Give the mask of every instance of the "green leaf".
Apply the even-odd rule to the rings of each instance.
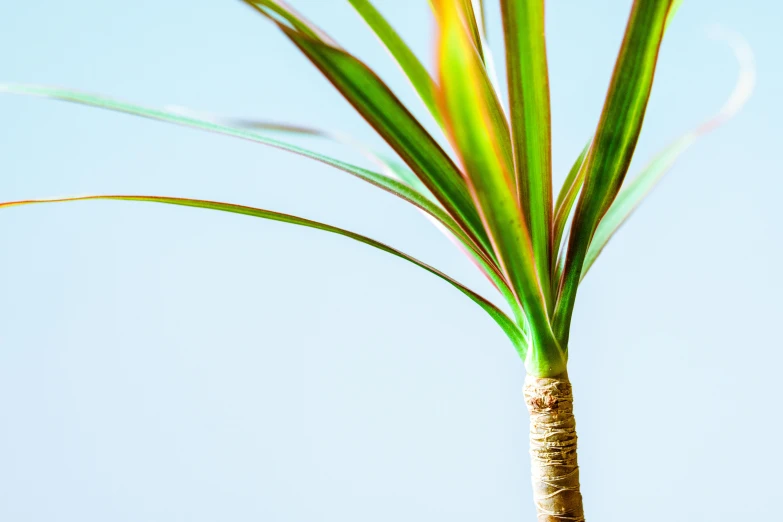
[[[614,234],[625,222],[674,164],[681,154],[690,148],[700,137],[713,130],[732,117],[744,106],[752,93],[755,81],[755,66],[752,52],[749,45],[736,34],[725,34],[738,61],[740,69],[735,87],[728,100],[717,114],[677,140],[658,155],[629,183],[624,186],[611,206],[599,223],[586,255],[582,274],[583,278],[605,246]]]
[[[228,126],[253,130],[320,138],[345,145],[355,150],[377,165],[385,175],[398,179],[435,204],[441,205],[427,188],[405,164],[381,152],[374,150],[348,135],[340,132],[330,131],[305,126],[238,118],[227,118],[210,116],[208,120]]]
[[[212,121],[220,121],[233,126],[315,137],[319,137],[352,146],[380,165],[387,174],[400,180],[420,195],[436,205],[440,205],[429,191],[408,167],[394,159],[365,147],[346,135],[302,126],[265,122],[254,120],[226,119],[212,117]],[[523,327],[526,320],[521,313],[517,302],[502,274],[491,260],[482,255],[477,247],[467,244],[468,237],[457,238],[451,230],[459,229],[455,222],[451,228],[444,226],[442,219],[438,219],[429,214],[424,212],[437,228],[447,236],[471,261],[488,279],[491,283],[502,295],[512,308],[518,320]],[[452,219],[446,214],[446,219]]]
[[[587,248],[599,221],[617,195],[629,166],[640,132],[653,81],[657,59],[671,0],[635,0],[594,140],[585,162],[585,178],[572,223],[563,275],[554,318],[555,333],[563,345],[567,345],[568,335],[578,284],[580,280]]]
[[[543,294],[536,272],[531,242],[515,192],[513,176],[513,162],[509,148],[509,135],[506,120],[471,37],[461,4],[447,0],[437,0],[435,9],[439,28],[437,53],[439,66],[439,100],[450,138],[464,165],[470,187],[492,241],[500,264],[529,321],[535,349],[530,352],[544,353],[552,358],[546,364],[563,372],[565,363],[551,335]]]
[[[565,260],[565,249],[561,246],[562,235],[566,227],[566,223],[577,196],[582,187],[585,175],[585,170],[581,168],[591,143],[590,141],[577,159],[562,187],[555,205],[555,211],[552,242],[553,248],[553,256],[557,254],[556,263],[553,267],[553,281],[560,281]],[[664,28],[664,35],[674,17],[683,0],[674,0],[667,16]]]
[[[557,254],[561,251],[561,243],[563,234],[574,203],[583,183],[584,173],[583,165],[590,146],[590,142],[588,142],[583,149],[572,166],[562,186],[555,204],[555,211],[553,223],[552,244],[553,245],[552,252],[553,256]],[[561,273],[554,269],[552,279],[558,281]],[[560,266],[559,259],[565,259],[559,257],[557,265]]]
[[[696,141],[697,135],[693,133],[689,133],[678,140],[659,154],[643,171],[621,190],[614,202],[602,219],[593,237],[585,258],[582,279],[585,275],[616,230],[623,224],[662,177],[673,165],[678,157]]]
[[[664,31],[668,30],[668,28],[674,17],[676,13],[677,13],[683,2],[683,0],[673,0],[673,1],[668,13],[664,28]]]
[[[366,169],[277,140],[260,135],[256,132],[220,124],[210,120],[186,115],[180,110],[162,110],[145,107],[78,91],[52,87],[26,85],[0,84],[0,92],[39,96],[91,106],[209,131],[235,137],[270,146],[316,160],[339,169],[382,189],[416,206],[431,216],[457,238],[490,274],[495,284],[500,286],[502,291],[507,291],[507,285],[500,280],[499,268],[475,242],[465,234],[460,225],[443,209],[403,183]]]
[[[551,291],[550,273],[552,261],[552,243],[550,235],[552,224],[551,126],[548,71],[544,30],[544,0],[500,0],[503,19],[505,40],[511,128],[513,143],[516,184],[521,204],[530,232],[537,271],[549,310],[554,306]]]
[[[209,209],[252,216],[316,229],[344,236],[371,246],[388,253],[406,260],[445,280],[476,303],[490,315],[503,330],[523,357],[526,350],[526,342],[522,331],[504,313],[488,300],[437,269],[407,254],[373,239],[341,228],[296,216],[263,209],[227,203],[194,199],[157,196],[119,195],[96,195],[92,196],[29,200],[0,203],[0,208],[34,204],[94,200],[117,200],[160,203]]]
[[[392,158],[363,146],[348,136],[338,133],[323,131],[313,128],[252,120],[232,120],[220,119],[238,127],[287,133],[322,138],[349,145],[361,152],[373,161],[379,164],[386,174],[401,181],[434,204],[440,204],[407,166]],[[519,321],[524,323],[524,319],[519,313],[519,308],[513,295],[501,274],[490,260],[480,255],[475,248],[471,248],[465,245],[467,238],[459,239],[437,219],[425,213],[435,226],[457,245],[460,249],[487,278],[513,308]]]
[[[282,0],[242,0],[252,8],[265,16],[269,17],[277,23],[281,23],[309,37],[339,48],[339,45],[324,32],[304,17],[292,7]]]
[[[369,0],[348,0],[392,55],[405,74],[436,121],[442,126],[442,119],[439,113],[435,98],[435,84],[427,69],[384,17]]]
[[[482,36],[482,30],[479,25],[477,16],[475,10],[475,5],[472,0],[461,0],[462,4],[462,11],[464,14],[465,22],[468,28],[469,35],[473,43],[482,62],[484,62],[484,44]]]
[[[474,39],[474,43],[484,64],[489,79],[496,93],[500,96],[499,82],[498,82],[494,59],[487,39],[485,18],[486,20],[486,14],[483,0],[463,0],[464,6],[466,10],[472,8],[472,11],[468,11],[467,15],[471,33]]]
[[[407,166],[381,153],[371,150],[350,137],[340,133],[331,132],[302,126],[260,121],[256,120],[218,118],[211,115],[210,120],[236,127],[314,137],[319,137],[351,146],[373,161],[379,164],[386,174],[401,181],[436,205],[440,204]],[[490,260],[480,254],[475,247],[466,246],[465,241],[469,241],[467,237],[459,239],[440,220],[425,212],[425,214],[434,224],[440,230],[468,256],[474,264],[488,279],[514,309],[516,314],[518,307],[515,299],[502,275]],[[518,319],[523,319],[517,314]]]
[[[486,233],[482,228],[481,220],[468,192],[461,173],[451,159],[375,73],[362,62],[346,52],[306,35],[278,22],[261,7],[260,12],[276,23],[283,32],[311,61],[399,155],[472,239],[490,256],[494,255]],[[267,3],[256,1],[249,3],[262,4]]]

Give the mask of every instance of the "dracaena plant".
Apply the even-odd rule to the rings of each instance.
[[[574,163],[557,195],[553,190],[550,108],[543,0],[500,0],[508,100],[501,96],[485,28],[482,0],[430,0],[435,22],[435,73],[431,73],[369,0],[347,0],[387,48],[423,102],[423,107],[454,150],[446,151],[373,70],[282,0],[245,0],[246,4],[274,24],[320,71],[396,153],[373,151],[344,135],[294,125],[214,117],[183,110],[158,110],[72,90],[28,85],[2,85],[4,91],[59,99],[212,131],[283,149],[327,164],[370,183],[418,207],[453,240],[491,282],[510,313],[435,268],[376,240],[333,226],[276,211],[219,202],[160,196],[109,195],[8,202],[2,206],[91,199],[143,201],[221,210],[310,227],[345,236],[407,260],[445,280],[487,312],[508,336],[527,369],[524,393],[530,416],[531,467],[535,501],[539,521],[584,521],[578,473],[571,386],[568,379],[569,332],[578,286],[608,241],[678,157],[695,139],[735,113],[748,97],[754,76],[748,47],[736,39],[733,46],[742,66],[739,82],[725,107],[714,117],[670,145],[628,183],[624,182],[638,138],[653,83],[660,44],[678,2],[671,0],[634,0],[596,131]],[[283,136],[307,135],[346,142],[359,148],[378,167],[376,172],[279,140]]]

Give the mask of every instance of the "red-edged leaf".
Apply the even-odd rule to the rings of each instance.
[[[522,207],[530,232],[537,271],[549,309],[553,307],[550,277],[552,250],[551,230],[552,226],[551,125],[548,70],[544,32],[544,0],[500,0],[504,27],[511,127],[513,142],[516,183]]]
[[[585,162],[585,180],[572,222],[564,270],[554,318],[554,328],[559,340],[567,346],[571,316],[588,246],[599,221],[617,195],[630,163],[641,129],[648,100],[652,86],[659,49],[672,0],[635,0],[594,140]]]
[[[564,370],[565,360],[551,334],[543,293],[536,271],[531,241],[516,194],[508,129],[504,114],[473,41],[461,3],[447,0],[437,0],[435,4],[439,30],[437,51],[439,71],[439,100],[450,138],[462,161],[474,197],[500,263],[529,320],[535,349],[530,351],[529,355],[544,355],[544,368],[535,367],[537,374],[553,371],[552,376]]]
[[[748,44],[736,34],[724,34],[732,47],[740,66],[740,72],[733,92],[718,114],[705,122],[696,129],[682,136],[659,154],[635,177],[624,186],[602,219],[593,237],[586,255],[582,274],[583,278],[605,246],[614,234],[625,222],[674,164],[679,157],[683,153],[702,136],[713,130],[736,114],[745,104],[752,93],[755,81],[755,66],[752,52]]]
[[[377,75],[362,62],[346,52],[278,21],[267,6],[272,0],[245,0],[260,12],[276,23],[283,32],[313,63],[398,154],[472,239],[490,256],[494,256],[488,238],[460,172],[451,159]]]

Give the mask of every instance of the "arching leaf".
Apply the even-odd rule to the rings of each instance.
[[[379,77],[367,66],[352,55],[323,41],[278,21],[268,6],[273,3],[279,7],[278,0],[245,0],[277,25],[286,36],[291,40],[398,154],[472,239],[490,256],[495,256],[477,210],[471,199],[461,172],[448,155]]]
[[[211,120],[184,114],[182,110],[160,110],[74,90],[43,86],[8,84],[0,84],[0,92],[46,97],[110,110],[199,129],[235,137],[270,146],[298,154],[321,162],[339,169],[387,191],[416,206],[439,221],[472,252],[493,267],[492,272],[497,273],[498,269],[481,248],[467,236],[459,224],[443,209],[403,183],[371,171],[306,149],[264,136],[249,130],[220,124]]]
[[[526,348],[526,341],[522,332],[508,316],[488,300],[437,269],[401,251],[368,237],[340,228],[305,218],[264,209],[234,204],[204,200],[158,196],[126,195],[95,195],[75,197],[27,200],[0,203],[0,208],[47,203],[68,202],[92,200],[114,200],[158,203],[201,208],[240,214],[302,226],[340,235],[371,246],[385,252],[406,260],[445,280],[477,304],[489,314],[507,335],[524,359]]]

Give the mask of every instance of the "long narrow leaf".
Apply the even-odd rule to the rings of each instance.
[[[544,31],[544,0],[501,0],[505,39],[511,127],[513,142],[516,183],[522,207],[530,232],[537,271],[548,307],[553,307],[550,278],[552,241],[550,235],[552,227],[551,124],[547,58]]]
[[[405,164],[385,153],[377,150],[342,132],[322,129],[303,125],[253,119],[221,116],[199,112],[177,106],[173,106],[167,109],[178,114],[192,117],[227,127],[250,130],[264,134],[279,135],[288,135],[309,138],[316,138],[346,146],[363,156],[378,167],[384,175],[401,181],[436,205],[440,204],[412,171]]]
[[[585,180],[573,219],[564,271],[554,318],[554,326],[558,339],[566,346],[578,284],[580,280],[587,248],[599,221],[617,195],[631,160],[641,128],[653,81],[657,59],[671,0],[635,0],[593,144],[587,156]]]
[[[280,141],[260,135],[256,132],[220,124],[210,120],[186,115],[180,110],[162,110],[150,108],[78,91],[53,87],[28,85],[0,84],[0,92],[4,92],[45,97],[100,108],[199,129],[235,137],[270,146],[316,160],[339,169],[382,189],[416,206],[438,221],[464,245],[493,277],[493,283],[503,286],[499,269],[483,249],[467,236],[459,224],[439,206],[406,185],[388,177],[357,166]]]
[[[513,180],[513,161],[508,147],[509,139],[508,129],[499,102],[489,81],[471,37],[460,3],[447,0],[439,0],[435,3],[439,29],[437,53],[439,68],[439,100],[450,138],[459,154],[468,177],[469,184],[501,265],[529,320],[534,341],[542,349],[559,349],[552,340],[543,294],[536,272],[531,242],[517,198]],[[564,365],[565,360],[557,360],[556,365]]]
[[[309,37],[328,44],[334,47],[340,46],[323,31],[308,20],[292,7],[282,0],[248,0],[244,2],[257,11],[271,18],[278,23],[283,23]]]
[[[410,167],[450,214],[464,227],[466,233],[482,247],[488,255],[493,255],[488,238],[482,227],[480,218],[467,190],[465,183],[459,170],[450,158],[378,76],[362,62],[346,52],[280,23],[263,8],[272,0],[246,0],[277,25],[290,40],[297,46]]]
[[[591,143],[589,141],[585,148],[577,159],[562,187],[557,199],[554,218],[552,243],[553,247],[553,256],[557,256],[553,274],[553,281],[559,281],[562,275],[566,250],[561,246],[562,234],[566,227],[566,221],[570,214],[577,196],[582,187],[585,175],[585,169],[581,168]],[[669,10],[664,27],[664,35],[668,28],[683,0],[674,0]]]
[[[313,137],[317,137],[348,145],[360,152],[378,165],[384,173],[401,181],[436,205],[440,204],[429,191],[407,166],[390,157],[366,147],[348,136],[338,133],[307,127],[254,120],[217,118],[213,116],[209,120],[219,122],[225,122],[230,126]],[[507,285],[497,280],[501,277],[498,271],[491,270],[482,260],[476,258],[476,252],[464,246],[463,241],[456,238],[441,222],[424,212],[425,216],[462,251],[502,294],[509,304],[514,306],[515,300]]]
[[[718,114],[705,122],[696,129],[684,135],[664,150],[628,184],[624,186],[598,226],[586,255],[582,274],[583,278],[613,235],[625,222],[674,164],[679,157],[683,153],[702,136],[714,129],[735,115],[745,104],[752,93],[755,81],[755,66],[752,52],[749,45],[737,35],[726,35],[739,63],[740,71],[733,92]]]
[[[563,233],[566,227],[567,221],[582,185],[585,171],[583,168],[585,159],[589,150],[590,142],[588,142],[572,166],[562,186],[555,204],[555,211],[553,219],[552,243],[552,255],[555,256],[561,251],[561,244]],[[552,281],[559,281],[560,271],[554,270],[552,277]],[[560,257],[558,257],[557,266],[560,266]]]
[[[232,119],[226,121],[235,126],[269,131],[324,138],[351,146],[379,165],[385,173],[401,181],[436,205],[440,204],[408,167],[392,158],[363,146],[350,137],[337,133],[306,127],[264,122],[253,120],[247,120]],[[436,218],[422,211],[433,224],[440,231],[462,251],[502,294],[508,303],[517,311],[518,307],[514,297],[505,281],[501,281],[501,275],[496,269],[487,265],[488,261],[483,259],[476,251],[465,246],[464,241],[459,239]],[[213,121],[224,121],[220,119]]]
[[[486,15],[485,8],[483,0],[472,0],[474,15],[477,21],[477,28],[483,43],[486,43]]]
[[[424,103],[437,122],[442,125],[442,120],[435,99],[435,85],[431,76],[423,64],[390,24],[369,0],[349,0],[350,3],[376,35],[391,54],[406,75]]]
[[[437,269],[407,254],[385,244],[365,236],[337,227],[300,217],[268,210],[240,205],[211,201],[183,198],[156,196],[122,195],[96,195],[64,198],[28,200],[0,203],[0,208],[34,204],[91,200],[120,200],[159,203],[209,209],[240,214],[298,225],[336,234],[361,242],[408,261],[445,280],[476,303],[490,315],[503,330],[523,357],[526,350],[526,342],[522,331],[499,308],[478,294]]]
[[[348,146],[356,151],[378,166],[385,175],[398,179],[435,204],[440,205],[437,200],[420,180],[406,165],[384,153],[373,149],[361,143],[350,136],[340,132],[324,130],[306,126],[286,124],[282,123],[240,118],[229,118],[210,116],[208,120],[228,126],[267,132],[319,138]]]
[[[474,45],[481,60],[484,61],[484,44],[482,36],[482,30],[479,25],[479,20],[481,15],[477,15],[475,11],[475,3],[471,0],[456,0],[462,2],[462,10],[464,14],[465,22],[469,31],[469,35],[472,40]]]
[[[341,133],[326,131],[309,127],[243,119],[228,119],[211,116],[210,121],[221,122],[236,127],[314,137],[318,137],[347,145],[355,149],[377,164],[388,175],[401,181],[436,205],[440,204],[409,168],[396,160],[362,145],[352,138]],[[461,250],[501,293],[509,304],[517,310],[515,299],[509,288],[498,271],[487,264],[489,260],[484,258],[473,249],[467,247],[464,243],[467,238],[460,240],[440,221],[426,212],[422,211],[433,224],[440,231]]]

